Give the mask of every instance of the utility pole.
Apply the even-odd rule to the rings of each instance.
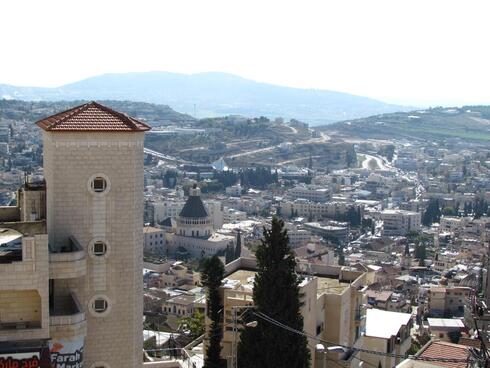
[[[237,368],[237,308],[235,305],[233,308],[233,333],[232,354],[232,366],[233,368]]]

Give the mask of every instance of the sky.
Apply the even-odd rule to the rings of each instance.
[[[380,99],[388,102],[421,106],[476,104],[490,104],[490,22],[490,1],[414,0],[300,0],[294,1],[256,0],[152,0],[83,0],[58,1],[46,0],[0,1],[0,83],[27,86],[54,87],[104,73],[159,71],[194,73],[210,71],[228,72],[258,81],[294,87],[335,90]]]

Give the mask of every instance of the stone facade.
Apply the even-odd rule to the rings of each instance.
[[[50,330],[48,301],[48,280],[49,276],[47,235],[36,235],[32,237],[22,237],[22,261],[0,265],[0,326],[0,343],[15,340],[40,339],[48,339]],[[13,328],[7,328],[8,324]],[[17,327],[22,324],[22,328]]]
[[[47,225],[50,245],[61,249],[73,236],[87,254],[86,276],[66,278],[56,283],[56,292],[63,293],[69,290],[76,293],[86,313],[87,323],[87,334],[85,340],[84,365],[88,367],[136,367],[142,364],[142,308],[143,226],[143,132],[54,132],[44,131],[44,168],[47,191]],[[91,186],[95,178],[104,178],[105,190],[97,193]],[[95,301],[101,298],[106,301],[106,310],[100,314],[94,310]],[[94,250],[96,244],[104,243],[105,251],[103,255],[95,255]]]

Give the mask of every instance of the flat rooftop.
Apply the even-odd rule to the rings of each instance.
[[[242,285],[249,285],[253,286],[253,279],[258,271],[240,269],[234,272],[228,276],[226,277],[227,281],[225,284],[225,287],[230,288],[234,288],[237,286]]]
[[[317,277],[318,283],[317,296],[324,294],[341,294],[345,289],[349,287],[350,284],[345,282],[340,282],[339,279],[333,278],[321,277]]]
[[[249,288],[253,288],[253,280],[257,272],[257,271],[252,270],[241,269],[234,272],[226,277],[227,280],[224,286],[226,288],[234,289],[240,286],[244,286]],[[350,284],[346,282],[340,282],[338,279],[318,276],[313,276],[317,278],[318,285],[317,294],[318,296],[326,293],[331,294],[341,294]]]

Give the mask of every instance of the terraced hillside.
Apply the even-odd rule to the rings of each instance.
[[[318,128],[323,131],[334,132],[342,136],[382,139],[406,139],[429,140],[453,139],[484,142],[490,141],[490,106],[465,106],[460,108],[444,108],[440,107],[424,110],[419,110],[406,113],[402,112],[379,115],[342,122]]]

